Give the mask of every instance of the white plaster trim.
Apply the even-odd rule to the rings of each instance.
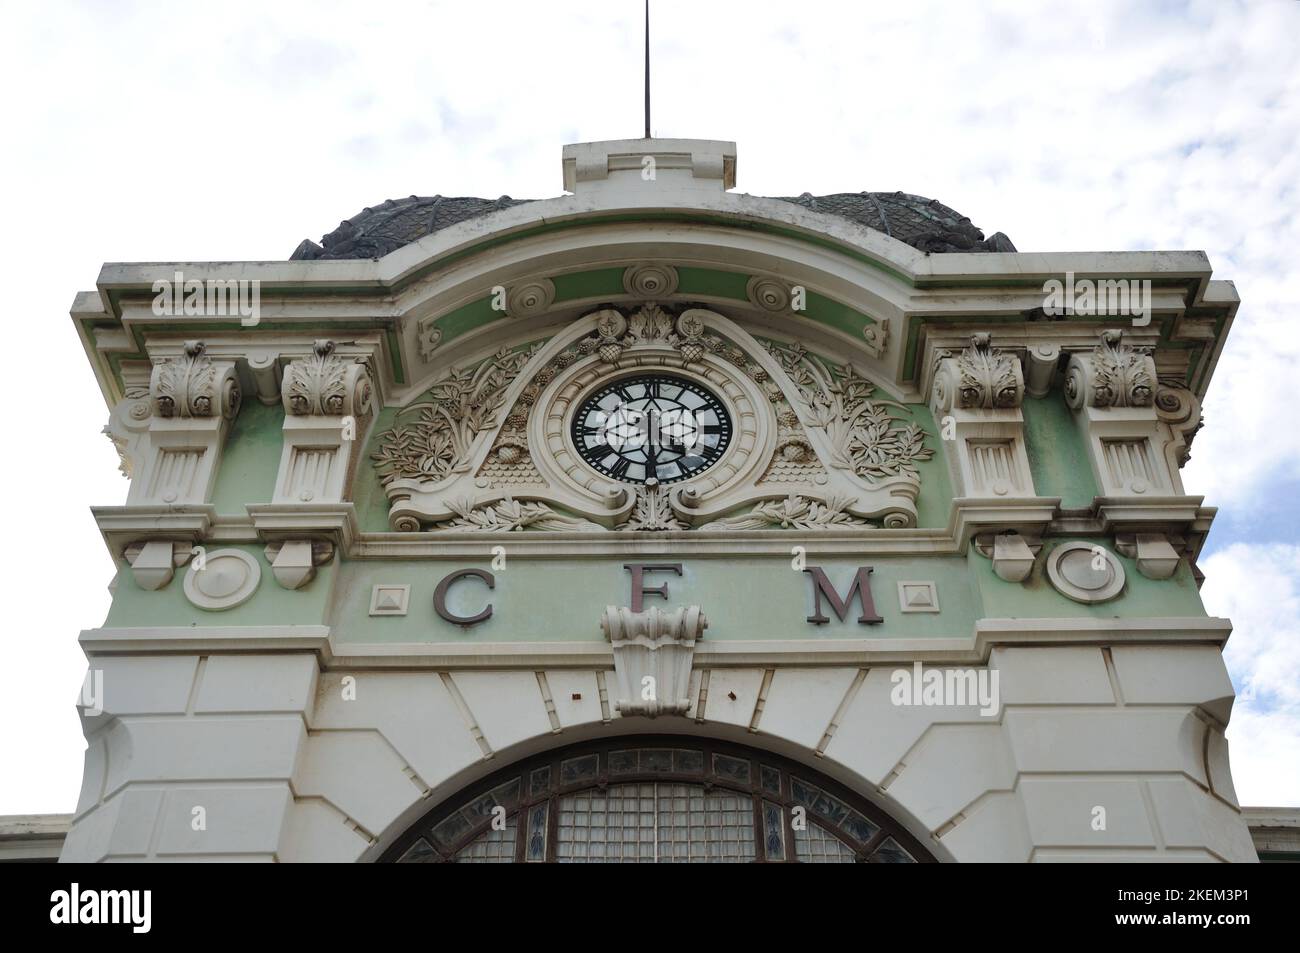
[[[965,637],[896,639],[699,640],[695,652],[695,669],[716,667],[870,665],[915,661],[983,664],[996,645],[1097,645],[1123,642],[1137,644],[1211,644],[1222,648],[1232,629],[1231,621],[1222,618],[1164,617],[1144,619],[984,619],[976,623],[972,633]],[[174,627],[84,629],[79,639],[86,655],[186,653],[193,654],[234,654],[275,651],[314,651],[324,668],[424,669],[529,669],[537,666],[613,669],[613,650],[606,642],[344,643],[331,638],[329,626]]]

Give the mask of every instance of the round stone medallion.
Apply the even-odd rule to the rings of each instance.
[[[212,612],[233,608],[247,601],[255,591],[260,581],[261,569],[254,557],[240,550],[224,549],[208,552],[202,568],[197,568],[193,561],[190,566],[183,585],[186,597],[198,607]]]
[[[1125,581],[1124,569],[1113,553],[1100,545],[1084,542],[1073,542],[1057,547],[1047,559],[1047,572],[1049,580],[1057,591],[1073,600],[1084,603],[1097,603],[1107,601],[1115,597],[1122,591]]]

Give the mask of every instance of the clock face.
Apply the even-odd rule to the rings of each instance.
[[[621,379],[594,392],[580,405],[572,420],[571,431],[574,444],[585,461],[599,472],[628,483],[677,482],[699,474],[720,459],[731,440],[732,426],[723,403],[699,383],[667,374],[653,374]]]

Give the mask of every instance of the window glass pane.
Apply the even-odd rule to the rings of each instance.
[[[672,751],[663,749],[647,749],[641,752],[642,769],[649,772],[664,773],[670,773],[672,769]]]
[[[871,861],[877,863],[916,863],[911,855],[896,842],[891,836],[882,845],[872,856]]]
[[[544,802],[531,808],[528,813],[527,840],[525,847],[525,861],[530,862],[543,862],[546,858],[547,821],[549,802]]]
[[[714,754],[714,772],[720,777],[747,784],[750,782],[750,762],[746,759],[742,759],[720,754]]]
[[[688,750],[674,750],[673,755],[674,767],[677,772],[685,774],[702,774],[704,765],[703,752]]]
[[[799,861],[806,863],[856,863],[856,856],[853,850],[824,828],[814,823],[807,823],[803,830],[796,829],[794,833],[796,857]]]
[[[708,791],[698,785],[662,783],[611,785],[604,793],[592,790],[560,798],[556,851],[558,860],[570,862],[700,862],[749,861],[755,859],[753,800],[749,796],[727,791]]]
[[[465,847],[458,851],[454,858],[456,863],[514,863],[517,826],[517,816],[507,819],[504,828],[499,830],[490,828]]]
[[[530,779],[530,796],[535,797],[545,794],[550,789],[551,783],[551,769],[549,765],[544,767],[535,769],[531,772]]]
[[[635,773],[638,769],[638,752],[634,750],[612,751],[608,760],[610,775]]]
[[[598,771],[598,755],[594,754],[567,760],[562,762],[560,767],[561,773],[561,784],[566,785],[578,782],[595,779]]]
[[[764,842],[766,858],[770,861],[782,861],[786,859],[785,844],[785,828],[782,808],[778,805],[764,800],[763,805],[764,833]]]
[[[427,841],[420,837],[399,859],[398,863],[437,863],[439,858]]]

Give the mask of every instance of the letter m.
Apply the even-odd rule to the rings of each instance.
[[[847,595],[842,600],[821,567],[807,567],[804,572],[811,574],[814,584],[814,614],[806,618],[809,623],[824,624],[831,620],[823,613],[822,598],[826,598],[840,621],[845,621],[855,595],[860,599],[862,611],[857,620],[859,624],[876,624],[884,621],[876,612],[870,586],[870,576],[874,567],[859,567]]]

